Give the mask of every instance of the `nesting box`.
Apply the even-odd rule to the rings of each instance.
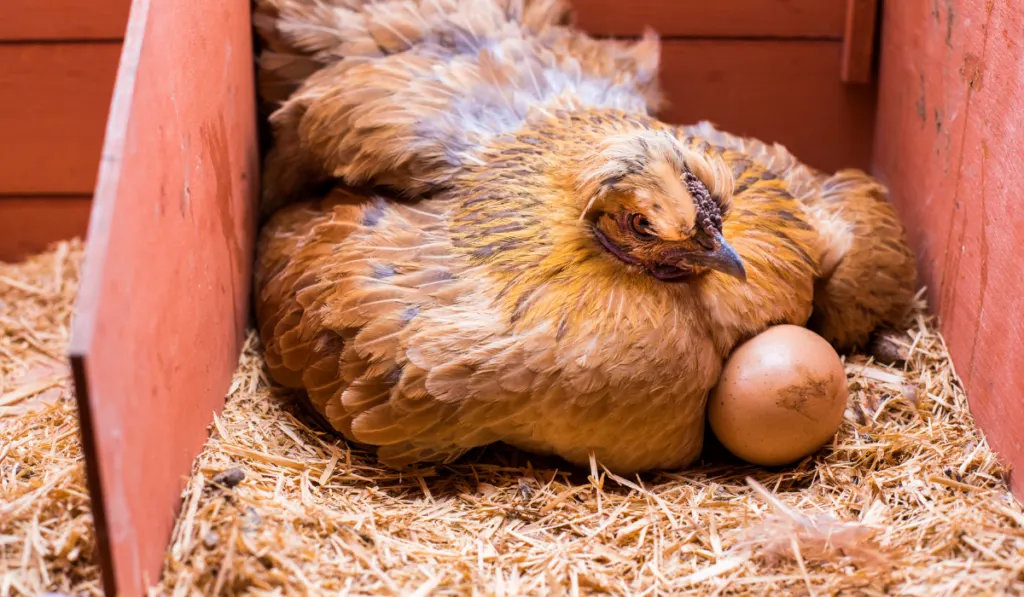
[[[80,82],[81,113],[66,114],[58,135],[47,121],[27,119],[7,133],[0,178],[0,247],[28,247],[45,239],[24,213],[70,222],[68,232],[83,224],[96,160],[97,129],[103,126],[94,104],[106,102],[103,74],[119,50],[119,61],[89,225],[86,261],[71,349],[107,594],[139,595],[158,576],[185,478],[226,392],[247,323],[259,161],[249,2],[238,0],[134,0],[121,49],[118,35],[96,44],[78,41],[77,51],[0,43],[0,80],[15,80],[15,92],[0,85],[0,114],[46,105],[71,87],[56,85],[61,72]],[[1024,377],[1011,367],[1021,356],[1022,321],[1016,317],[1024,287],[1014,255],[1024,243],[1024,217],[1013,211],[1016,189],[1024,180],[1024,158],[1016,151],[1014,134],[1024,117],[1014,110],[1024,99],[1024,8],[1008,2],[893,0],[880,9],[876,0],[637,0],[575,0],[580,26],[597,35],[635,38],[649,25],[664,37],[662,82],[671,103],[663,118],[673,123],[709,119],[731,131],[783,143],[808,163],[826,170],[854,166],[872,170],[891,186],[894,200],[907,224],[933,308],[939,315],[977,417],[996,450],[1010,463],[1024,464],[1019,428],[1024,421]],[[28,0],[8,0],[2,9],[34,23]],[[0,39],[33,26],[13,27],[0,17]],[[115,21],[124,1],[106,0]],[[1012,484],[1021,496],[1024,478],[1015,474]],[[72,123],[92,131],[74,138]],[[15,59],[40,65],[30,72]]]

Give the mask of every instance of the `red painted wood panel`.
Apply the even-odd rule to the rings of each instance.
[[[71,354],[106,594],[142,596],[148,583],[157,583],[183,488],[194,458],[207,438],[206,428],[216,410],[220,408],[237,361],[249,312],[249,291],[258,162],[249,2],[245,0],[134,0],[105,141],[71,343]]]
[[[701,119],[708,119],[733,132],[784,144],[802,159],[817,167],[832,170],[844,167],[869,168],[872,148],[875,101],[875,87],[870,85],[845,85],[840,78],[841,41],[818,41],[671,40],[664,43],[662,59],[662,84],[671,103],[661,118],[674,123],[689,123]]]
[[[126,24],[130,0],[4,0],[0,5],[0,40],[85,39],[95,39],[118,40],[122,38]]]
[[[916,248],[933,307],[940,319],[956,368],[965,385],[973,413],[994,449],[1019,470],[1010,479],[1017,495],[1024,499],[1024,400],[1024,273],[1020,257],[1024,243],[1024,213],[1021,209],[1021,190],[1024,186],[1024,155],[1019,148],[1024,122],[1024,6],[1014,0],[947,0],[941,3],[922,0],[885,2],[876,163],[877,172],[891,185],[893,198],[907,223],[910,238]]]
[[[841,72],[843,81],[849,83],[865,83],[870,82],[874,65],[874,52],[876,36],[878,8],[878,0],[847,0],[845,28],[843,38],[843,47]]]
[[[43,251],[53,242],[66,239],[85,236],[90,213],[91,197],[0,197],[0,261],[11,262],[21,260],[31,254]]]
[[[0,194],[91,194],[95,183],[105,124],[109,108],[120,49],[119,41],[69,44],[0,44]]]
[[[716,37],[753,37],[770,38],[805,37],[842,39],[847,0],[635,0],[628,2],[621,0],[570,0],[577,13],[577,24],[589,32],[600,35],[628,36],[641,34],[646,26],[652,26],[661,36]]]

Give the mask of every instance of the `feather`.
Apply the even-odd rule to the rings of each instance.
[[[527,367],[524,362],[504,372],[498,372],[497,375],[498,382],[503,389],[513,393],[524,393],[528,392],[537,376],[536,372]]]
[[[308,365],[303,372],[303,385],[310,391],[325,391],[334,392],[334,388],[343,381],[339,375],[339,354],[343,345],[343,340],[335,333],[328,331],[323,331],[317,338],[314,344],[313,352]]]
[[[393,385],[380,378],[360,378],[348,386],[341,395],[341,403],[347,413],[360,413],[386,403],[392,392]]]
[[[469,381],[475,369],[471,365],[461,361],[457,361],[452,363],[432,368],[425,381],[426,390],[438,400],[444,402],[456,402],[462,399],[467,395]]]
[[[442,426],[447,418],[440,412],[417,413],[411,416],[403,416],[396,413],[392,406],[386,403],[362,412],[354,417],[352,423],[352,433],[356,441],[377,445],[386,445],[409,441],[428,432],[434,427]]]
[[[392,467],[400,469],[416,463],[427,462],[435,462],[446,463],[451,462],[462,456],[466,452],[464,448],[450,447],[424,446],[408,442],[383,446],[378,449],[378,459]]]
[[[363,359],[374,360],[389,358],[400,350],[402,339],[403,331],[410,321],[415,318],[418,308],[414,306],[409,306],[402,312],[389,314],[389,316],[376,319],[361,328],[354,338],[353,345],[358,356]]]

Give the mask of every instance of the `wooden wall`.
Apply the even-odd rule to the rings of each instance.
[[[85,233],[111,94],[130,0],[1,0],[0,5],[0,260],[13,260],[44,248],[49,242]]]
[[[890,0],[884,4],[881,80],[875,159],[876,172],[891,186],[893,198],[905,220],[927,284],[932,308],[938,315],[957,370],[966,387],[972,410],[994,449],[1018,469],[1024,468],[1024,269],[1020,256],[1024,242],[1024,212],[1021,208],[1024,185],[1024,155],[1020,147],[1024,122],[1024,5],[1016,0]],[[1024,499],[1024,469],[1010,476],[1015,493]]]
[[[876,0],[638,0],[570,0],[578,13],[578,25],[593,34],[621,37],[638,36],[648,25],[663,37],[662,83],[671,105],[660,117],[672,123],[688,123],[701,119],[710,120],[731,131],[781,143],[808,162],[820,168],[869,167],[873,142],[876,89],[870,76],[877,8]]]
[[[736,132],[781,142],[816,166],[831,169],[848,166],[868,167],[870,160],[875,102],[875,85],[844,85],[842,64],[864,70],[870,66],[845,59],[851,30],[859,44],[869,44],[853,56],[869,57],[875,0],[636,0],[571,0],[578,12],[580,26],[598,35],[626,37],[638,35],[650,24],[665,38],[663,80],[672,104],[663,117],[675,123],[708,118]],[[130,0],[1,0],[0,5],[0,259],[11,260],[44,248],[50,241],[85,232],[114,77]],[[850,27],[848,14],[868,15],[866,31]]]

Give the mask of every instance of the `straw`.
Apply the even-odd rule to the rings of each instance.
[[[846,359],[851,401],[836,440],[799,464],[775,470],[746,466],[708,450],[707,461],[692,470],[624,478],[609,473],[597,461],[583,471],[499,445],[476,451],[452,466],[422,468],[405,475],[383,468],[368,454],[317,428],[289,394],[269,384],[256,335],[250,334],[222,414],[214,419],[211,437],[192,472],[156,595],[538,595],[752,595],[756,594],[953,595],[1024,594],[1024,512],[1006,490],[1006,473],[974,425],[942,339],[920,301],[903,334],[893,340],[907,358],[900,367],[887,367],[861,355]],[[81,256],[79,243],[72,241],[19,265],[0,265],[0,595],[70,594],[100,594],[74,405],[65,366],[51,357],[64,354]]]
[[[0,595],[38,595],[50,591],[81,595],[101,595],[99,572],[94,560],[93,524],[86,486],[76,409],[65,354],[81,262],[81,243],[76,240],[57,244],[51,251],[17,264],[0,263]]]

